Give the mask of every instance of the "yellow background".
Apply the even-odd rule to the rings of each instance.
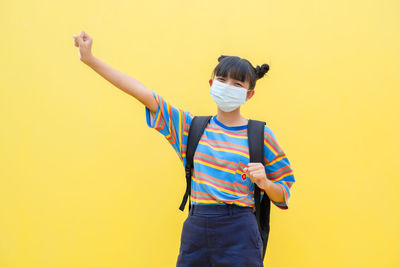
[[[400,20],[400,2],[396,0],[370,1],[237,1],[8,1],[0,3],[1,46],[0,137],[0,266],[58,266],[112,267],[133,266],[175,266],[183,222],[188,212],[178,210],[185,187],[184,169],[175,152],[162,135],[146,126],[144,105],[112,85],[79,60],[72,36],[84,30],[93,37],[93,54],[117,69],[136,78],[174,105],[198,115],[216,114],[216,106],[209,94],[208,81],[220,55],[234,55],[246,58],[255,65],[270,64],[270,72],[256,84],[256,94],[241,110],[245,117],[267,121],[292,164],[296,181],[292,188],[288,211],[272,207],[270,239],[265,264],[272,267],[301,266],[400,266],[399,156]]]

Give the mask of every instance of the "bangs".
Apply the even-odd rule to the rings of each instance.
[[[244,61],[237,57],[232,56],[222,60],[217,66],[214,71],[213,76],[215,75],[218,76],[227,77],[238,80],[242,82],[244,82],[247,80],[251,81],[252,77],[252,73],[248,62]]]

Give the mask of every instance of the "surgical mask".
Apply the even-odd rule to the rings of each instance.
[[[234,110],[245,103],[246,99],[247,91],[251,91],[244,88],[229,85],[214,79],[210,89],[210,94],[220,109],[225,112],[229,112]]]

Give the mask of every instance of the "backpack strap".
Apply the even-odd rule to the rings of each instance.
[[[264,192],[262,203],[260,200],[260,189],[255,183],[254,191],[255,209],[255,213],[259,229],[260,234],[262,238],[263,244],[263,258],[264,260],[269,233],[270,207],[270,200],[267,194]],[[249,119],[248,126],[248,137],[250,158],[250,162],[261,162],[265,167],[264,152],[264,127],[266,123],[264,121],[252,120]]]
[[[181,204],[179,208],[182,212],[184,210],[188,197],[191,193],[191,180],[193,164],[193,159],[195,151],[198,145],[200,139],[204,131],[212,116],[195,116],[192,120],[189,130],[186,151],[186,164],[185,168],[186,180],[187,184],[186,191],[182,200]],[[189,213],[191,208],[191,202],[189,199]]]

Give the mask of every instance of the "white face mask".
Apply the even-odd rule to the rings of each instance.
[[[229,85],[214,79],[210,89],[210,94],[220,109],[225,112],[229,112],[234,110],[245,103],[248,90],[244,88]]]

